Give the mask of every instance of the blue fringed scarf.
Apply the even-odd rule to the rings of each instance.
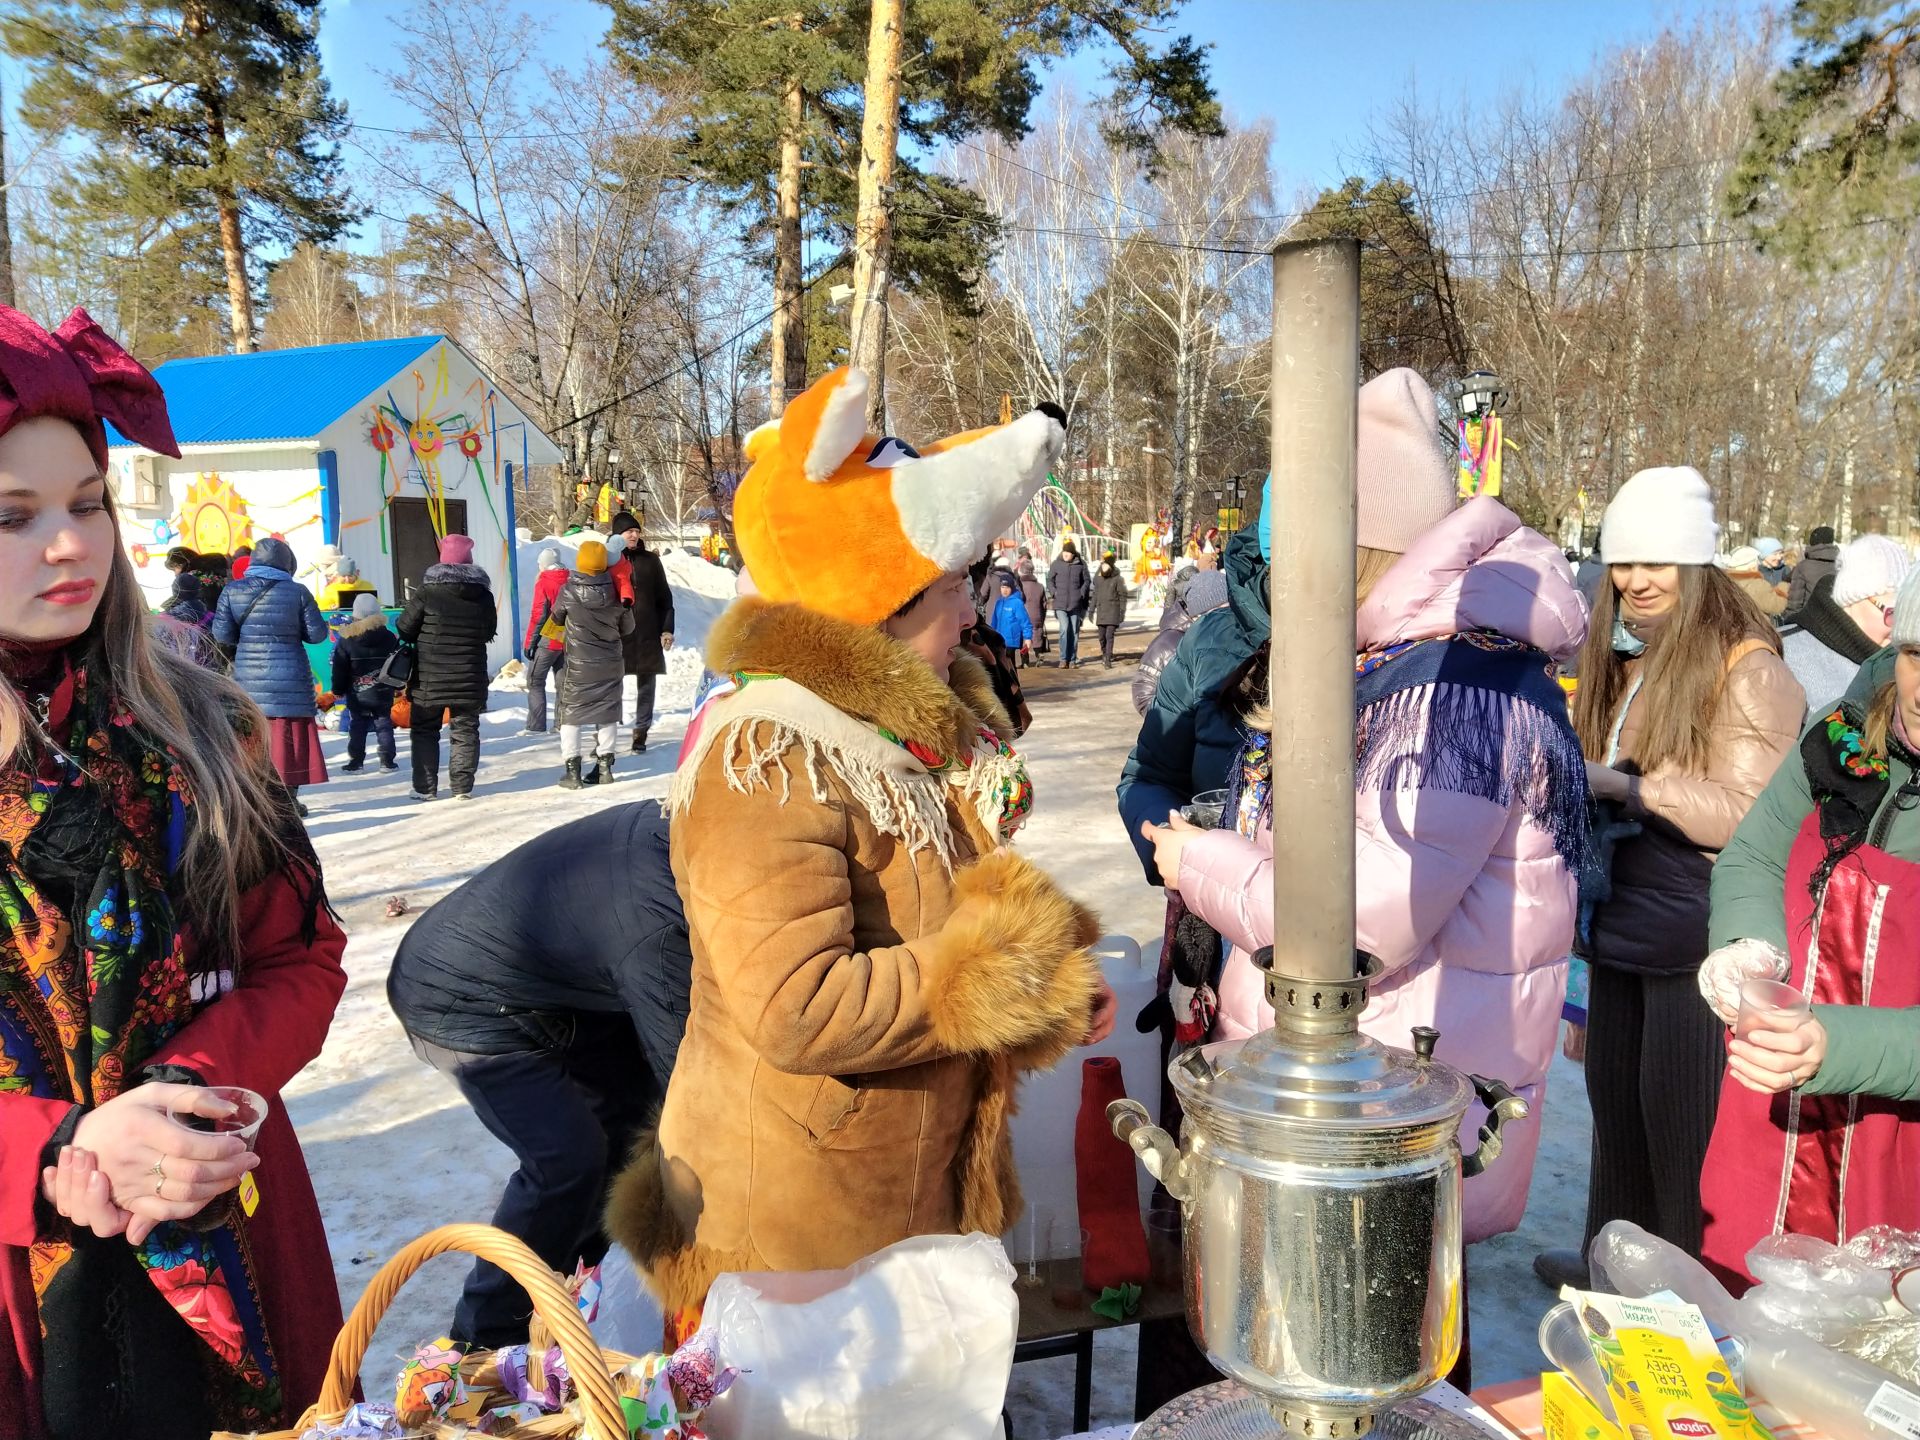
[[[1476,796],[1506,807],[1519,803],[1530,820],[1547,832],[1571,874],[1585,876],[1591,857],[1589,794],[1582,751],[1571,726],[1554,662],[1542,651],[1501,635],[1468,632],[1400,645],[1356,658],[1356,788],[1363,790],[1435,790]]]

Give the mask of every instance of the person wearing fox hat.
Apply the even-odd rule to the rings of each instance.
[[[628,1249],[671,1318],[669,1344],[694,1324],[712,1278],[726,1271],[837,1269],[913,1234],[1007,1231],[1021,1210],[1008,1127],[1019,1077],[1109,1033],[1115,1002],[1088,950],[1100,933],[1096,918],[1006,845],[1029,811],[1033,793],[986,674],[958,644],[975,617],[967,567],[1019,516],[1064,445],[1064,414],[1056,406],[919,448],[866,432],[867,376],[845,368],[825,376],[746,442],[750,467],[735,498],[735,534],[758,594],[740,597],[710,630],[708,665],[736,685],[698,714],[670,794],[671,854],[694,954],[691,1012],[656,1134],[639,1147],[610,1194],[607,1231]]]

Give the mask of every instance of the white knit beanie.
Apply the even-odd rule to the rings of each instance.
[[[1832,593],[1833,602],[1842,607],[1891,591],[1898,591],[1912,566],[1912,560],[1905,548],[1887,536],[1871,534],[1858,537],[1840,549]]]
[[[1604,512],[1601,533],[1601,559],[1604,564],[1703,565],[1714,562],[1718,533],[1710,488],[1699,472],[1688,465],[1642,469],[1620,487]]]
[[[1889,642],[1894,648],[1920,644],[1920,567],[1910,569],[1897,594]]]
[[[538,553],[537,560],[539,569],[544,570],[565,568],[561,560],[558,549],[552,546],[543,547]]]
[[[1457,475],[1442,445],[1434,396],[1426,381],[1412,369],[1402,367],[1386,371],[1365,384],[1358,395],[1357,500],[1357,543],[1366,547],[1404,555],[1417,537],[1451,513],[1457,499]]]

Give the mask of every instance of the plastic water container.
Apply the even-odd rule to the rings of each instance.
[[[1119,1059],[1127,1093],[1158,1113],[1161,1084],[1158,1032],[1142,1034],[1135,1029],[1134,1018],[1153,998],[1160,942],[1156,937],[1146,953],[1132,937],[1116,934],[1102,937],[1093,950],[1118,1001],[1114,1031],[1102,1045],[1071,1051],[1052,1071],[1032,1074],[1023,1078],[1018,1093],[1019,1111],[1011,1125],[1016,1163],[1026,1204],[1050,1207],[1059,1228],[1078,1215],[1073,1132],[1080,1106],[1082,1061],[1100,1055]],[[1005,1239],[1009,1255],[1017,1262],[1027,1260],[1029,1244],[1019,1216]],[[1153,1182],[1143,1168],[1134,1166],[1142,1209]]]

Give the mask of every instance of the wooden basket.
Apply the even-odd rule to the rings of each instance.
[[[631,1357],[603,1354],[561,1280],[517,1238],[487,1225],[457,1224],[436,1229],[405,1246],[376,1273],[335,1340],[319,1399],[291,1430],[259,1434],[244,1440],[296,1440],[310,1426],[340,1423],[349,1408],[362,1363],[378,1325],[401,1286],[429,1260],[455,1251],[487,1260],[513,1276],[533,1301],[535,1341],[551,1336],[565,1358],[583,1420],[563,1413],[517,1427],[514,1434],[532,1437],[580,1435],[585,1440],[627,1440],[628,1430],[610,1371],[628,1364]],[[427,1436],[464,1434],[462,1429],[431,1424],[416,1433]],[[240,1436],[216,1435],[211,1440],[243,1440]],[[471,1363],[476,1369],[485,1363],[486,1356],[476,1356]]]

